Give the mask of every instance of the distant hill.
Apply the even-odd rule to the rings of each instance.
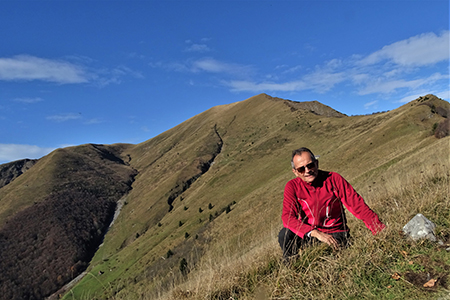
[[[263,232],[281,226],[280,215],[284,184],[292,177],[289,164],[291,150],[305,145],[320,156],[320,167],[339,172],[364,193],[372,188],[366,183],[382,181],[388,168],[392,174],[401,174],[406,163],[425,152],[446,151],[441,141],[447,139],[449,103],[429,94],[388,112],[365,116],[347,116],[319,102],[296,102],[261,94],[240,102],[214,107],[141,144],[85,145],[57,150],[24,169],[25,160],[0,166],[0,245],[1,259],[0,289],[1,299],[42,299],[54,293],[86,268],[93,276],[86,276],[70,293],[80,299],[86,294],[109,297],[140,291],[147,294],[158,293],[171,287],[175,270],[184,268],[182,273],[193,269],[209,251],[226,248],[228,243],[248,245]],[[119,198],[124,203],[119,216],[108,231]],[[421,166],[410,166],[413,171]],[[104,286],[115,287],[105,291]]]
[[[14,162],[8,163],[1,165],[0,166],[0,188],[6,185],[22,174],[27,170],[33,166],[37,161],[38,160],[25,159]]]

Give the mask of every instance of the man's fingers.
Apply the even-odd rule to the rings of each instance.
[[[339,246],[337,242],[334,238],[335,237],[330,236],[327,240],[326,243],[333,247],[336,251],[339,247]]]
[[[315,230],[310,235],[325,243],[329,245],[334,249],[337,250],[339,249],[339,245],[337,241],[332,235],[326,234],[322,232]]]

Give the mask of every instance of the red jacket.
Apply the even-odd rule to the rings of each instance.
[[[342,176],[337,173],[319,170],[319,174],[313,183],[306,183],[302,179],[298,178],[293,179],[288,182],[285,187],[283,204],[282,219],[284,226],[302,238],[309,232],[314,229],[327,233],[331,233],[349,231],[346,222],[345,213],[342,204],[357,218],[363,220],[367,228],[371,230],[374,235],[386,227],[379,219],[376,213],[373,212],[364,201],[364,200]]]

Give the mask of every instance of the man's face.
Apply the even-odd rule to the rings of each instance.
[[[302,155],[295,155],[293,159],[293,162],[295,167],[293,171],[296,176],[300,178],[304,181],[308,183],[311,183],[317,178],[319,170],[318,169],[318,162],[316,159],[315,161],[311,159],[311,155],[307,152],[304,152],[300,154]],[[304,172],[302,172],[303,170],[304,168]]]

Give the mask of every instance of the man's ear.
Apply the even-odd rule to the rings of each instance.
[[[297,173],[297,171],[294,167],[292,170],[292,171],[296,177],[299,177]]]

